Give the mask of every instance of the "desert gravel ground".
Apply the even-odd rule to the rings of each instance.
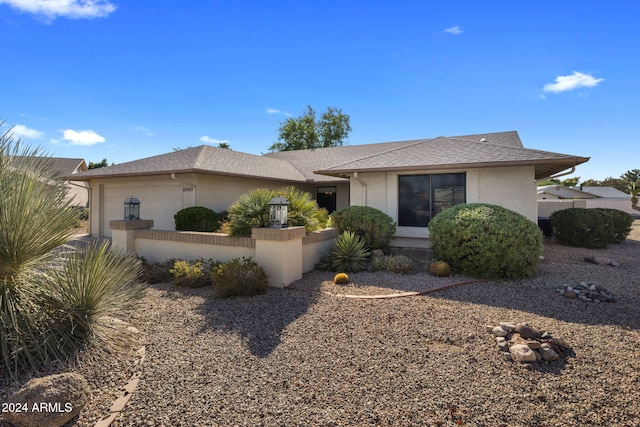
[[[424,290],[471,278],[456,276],[442,280],[425,274],[362,273],[351,276],[356,285],[336,286],[330,283],[333,273],[314,270],[294,285],[305,290],[269,289],[268,294],[249,298],[217,299],[212,288],[186,289],[167,284],[152,285],[138,309],[125,319],[139,329],[146,353],[139,387],[114,426],[448,426],[640,426],[640,221],[635,221],[631,236],[624,243],[597,250],[564,247],[547,240],[537,278],[469,284],[418,296],[384,299],[343,298],[335,294],[375,295]],[[521,321],[565,339],[572,348],[558,362],[525,364],[504,361],[485,325]],[[79,367],[94,389],[94,399],[73,425],[90,426],[107,413],[118,387],[133,372],[127,367],[134,356],[119,361]],[[583,281],[606,287],[618,300],[614,303],[585,302],[561,296],[555,289],[564,284],[577,284]],[[618,268],[584,263],[585,256],[603,255],[620,262]]]

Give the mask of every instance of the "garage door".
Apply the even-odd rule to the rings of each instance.
[[[154,219],[154,229],[175,230],[174,214],[184,208],[183,197],[183,188],[181,184],[154,183],[146,183],[144,184],[105,185],[104,190],[103,209],[101,217],[103,222],[102,227],[104,236],[111,237],[111,230],[109,226],[109,221],[116,220],[122,220],[124,215],[124,199],[134,196],[141,201],[140,214],[141,219]]]

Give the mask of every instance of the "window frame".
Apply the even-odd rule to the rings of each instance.
[[[466,172],[451,172],[449,173],[419,174],[410,174],[398,175],[398,193],[397,208],[398,226],[403,227],[419,228],[426,227],[434,216],[444,209],[438,210],[438,204],[444,202],[441,200],[436,200],[436,191],[439,189],[453,189],[447,208],[453,206],[466,203],[467,197],[467,176]],[[407,182],[411,178],[415,179],[418,178],[428,180],[428,197],[419,197],[419,193],[425,194],[425,191],[415,191],[414,189],[412,194],[403,194],[402,187],[412,183]],[[449,186],[434,186],[434,177],[442,177],[445,176],[454,176],[455,180],[462,179],[462,201],[460,201],[460,193],[456,191],[457,185]],[[409,204],[428,203],[428,209],[416,209],[415,206],[407,206],[407,200]],[[403,216],[412,211],[416,216],[413,220]],[[407,179],[406,183],[402,183],[405,178]],[[421,211],[423,218],[420,218]],[[424,217],[426,217],[426,223],[425,223]]]

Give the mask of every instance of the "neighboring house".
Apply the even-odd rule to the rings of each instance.
[[[134,196],[141,200],[141,218],[154,220],[155,229],[174,230],[173,215],[180,209],[191,206],[205,206],[217,211],[226,210],[240,195],[253,188],[293,185],[314,195],[319,204],[331,211],[349,205],[372,206],[388,214],[398,223],[395,244],[403,246],[422,245],[428,234],[426,227],[430,219],[440,211],[459,203],[481,202],[497,204],[521,213],[533,221],[537,221],[536,182],[587,161],[588,158],[524,148],[516,131],[371,144],[270,153],[260,156],[207,146],[201,146],[81,173],[73,178],[90,182],[92,216],[90,233],[97,236],[110,236],[109,221],[123,218],[123,199]]]
[[[74,175],[88,170],[88,167],[83,159],[69,158],[59,158],[53,157],[50,158],[53,162],[52,168],[55,173],[63,178],[68,189],[67,198],[73,206],[84,207],[88,207],[89,197],[89,184],[86,182],[74,180]]]
[[[538,186],[538,208],[540,217],[548,217],[554,212],[558,210],[570,208],[611,208],[621,210],[638,217],[638,211],[633,210],[631,206],[631,196],[612,187],[581,186],[573,187],[567,187],[559,185]]]

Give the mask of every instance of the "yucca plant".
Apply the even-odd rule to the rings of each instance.
[[[366,248],[363,240],[353,232],[347,231],[338,236],[328,252],[326,259],[321,263],[320,267],[328,270],[337,271],[356,272],[364,270],[367,266],[369,259],[369,252]]]
[[[106,245],[92,246],[85,250],[66,252],[59,248],[72,236],[77,214],[66,199],[67,189],[52,168],[52,161],[38,149],[25,148],[7,130],[0,137],[0,375],[14,379],[21,371],[39,371],[50,361],[66,362],[79,351],[93,344],[100,348],[109,344],[115,325],[106,326],[105,317],[131,305],[141,292],[136,280],[139,270],[139,262],[125,254],[111,252]]]

